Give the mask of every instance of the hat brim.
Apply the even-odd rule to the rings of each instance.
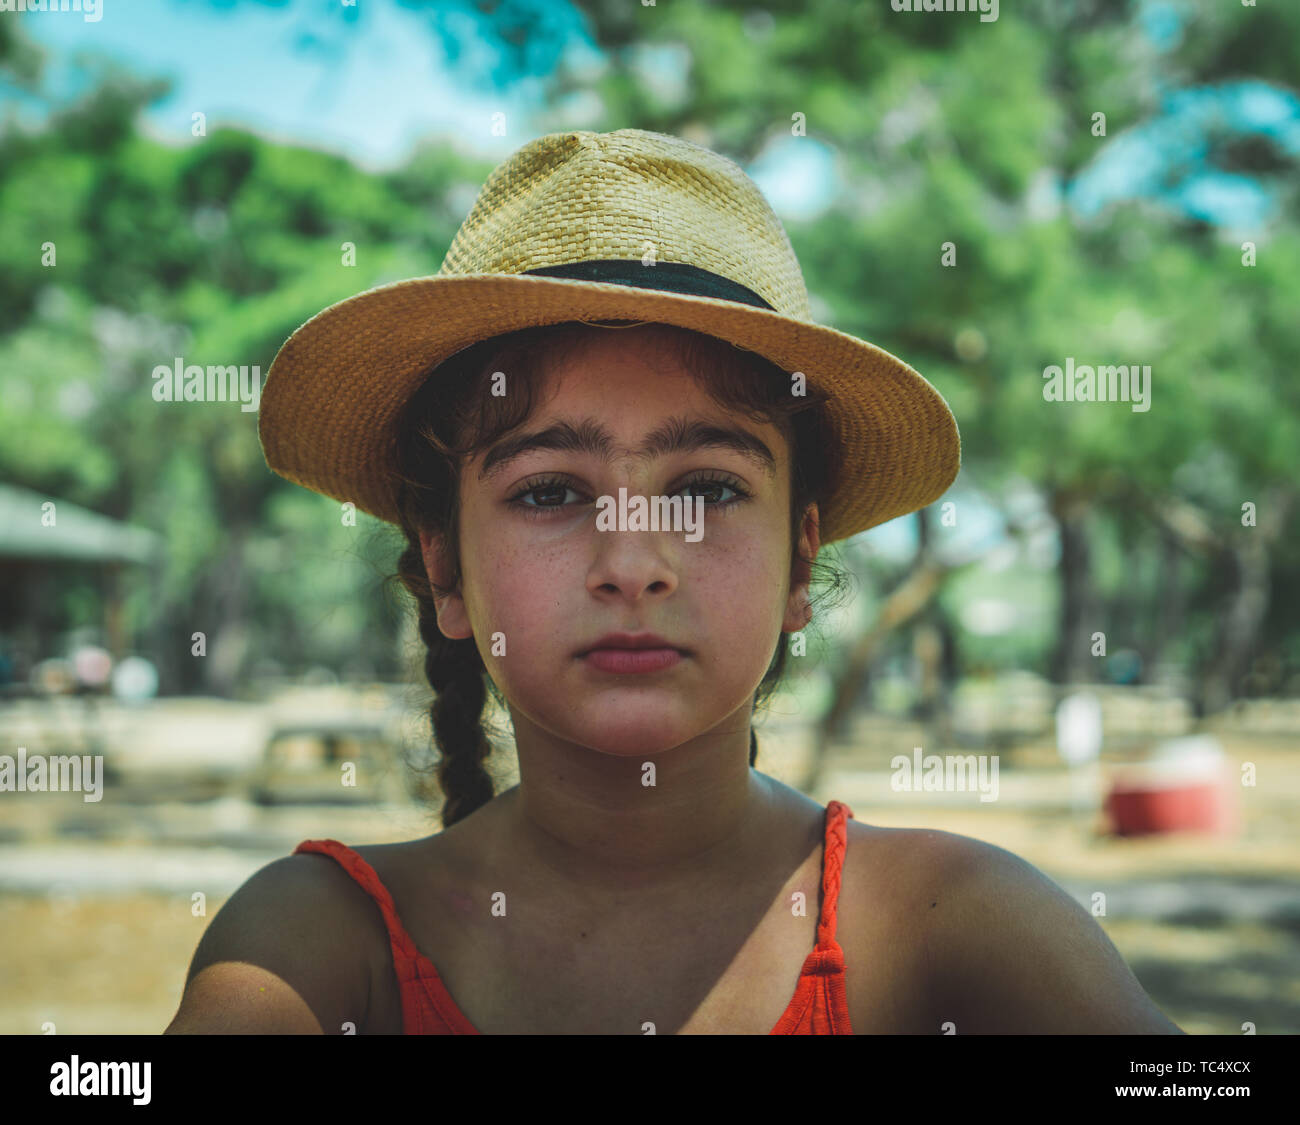
[[[764,356],[785,370],[803,372],[809,384],[830,393],[830,424],[842,450],[841,473],[819,519],[823,544],[845,538],[932,503],[950,487],[960,467],[960,437],[947,402],[923,376],[887,351],[837,330],[732,301],[602,283],[522,275],[480,274],[416,278],[374,288],[331,305],[298,328],[279,350],[267,374],[260,401],[258,430],[267,466],[286,479],[394,523],[399,521],[390,476],[395,467],[395,424],[405,404],[434,365],[479,340],[523,328],[574,320],[626,319],[669,324],[714,336]]]

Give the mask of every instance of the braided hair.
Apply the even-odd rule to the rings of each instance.
[[[473,637],[453,640],[443,635],[437,623],[435,597],[454,592],[461,582],[459,542],[459,474],[463,462],[524,422],[531,415],[543,361],[563,354],[588,333],[641,323],[629,321],[569,322],[521,330],[480,341],[436,365],[406,406],[396,429],[398,475],[393,484],[406,544],[393,575],[416,600],[419,635],[425,647],[424,672],[434,695],[429,711],[434,744],[439,753],[435,774],[444,799],[440,816],[445,829],[494,799],[493,780],[486,767],[492,749],[483,713],[490,693],[504,710],[505,702],[487,671]],[[714,400],[726,408],[778,426],[792,451],[791,498],[792,561],[830,573],[837,591],[844,577],[836,568],[797,555],[799,525],[809,502],[822,504],[838,469],[824,407],[826,395],[809,385],[804,396],[790,395],[790,374],[762,357],[711,336],[657,323]],[[449,588],[431,586],[420,542],[421,530],[441,536],[455,573]],[[781,632],[774,657],[755,694],[754,706],[762,704],[783,679],[788,650],[788,633]],[[488,393],[494,371],[510,372],[510,395]],[[751,725],[749,765],[755,765],[759,745]]]

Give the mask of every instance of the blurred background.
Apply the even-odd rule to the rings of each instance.
[[[936,827],[997,843],[1037,865],[1092,911],[1163,1012],[1190,1033],[1300,1032],[1300,509],[1295,458],[1300,438],[1300,5],[1183,0],[1023,0],[982,21],[977,13],[895,12],[888,0],[606,2],[401,0],[103,0],[102,11],[0,14],[0,755],[99,755],[104,769],[101,800],[79,791],[0,793],[0,1032],[158,1033],[173,1017],[191,954],[211,915],[252,872],[311,836],[361,844],[413,839],[439,829],[421,660],[409,599],[394,583],[397,531],[271,475],[261,456],[254,413],[235,403],[155,402],[154,367],[184,362],[268,367],[285,337],[324,306],[372,286],[435,272],[490,169],[533,136],[570,129],[644,128],[684,136],[737,160],[766,193],[794,242],[818,319],[895,352],[931,380],[952,405],[963,437],[962,475],[941,502],[829,549],[852,585],[823,606],[759,724],[759,769],[874,824]],[[1150,365],[1150,407],[1045,400],[1044,369],[1065,363]],[[997,791],[904,783],[917,751],[997,771]],[[508,736],[494,754],[499,791],[515,782]]]

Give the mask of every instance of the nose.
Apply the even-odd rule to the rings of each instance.
[[[635,603],[646,597],[663,598],[675,591],[679,581],[675,556],[674,537],[681,539],[681,533],[669,531],[593,530],[594,554],[587,578],[587,589],[597,596],[622,598]]]

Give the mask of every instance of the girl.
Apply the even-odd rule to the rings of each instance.
[[[657,133],[557,133],[528,144],[492,173],[437,275],[369,291],[324,311],[286,341],[267,378],[258,426],[269,465],[287,478],[398,524],[407,538],[399,576],[417,601],[444,799],[442,832],[409,843],[350,848],[335,840],[310,840],[253,876],[222,908],[199,944],[171,1032],[783,1034],[1179,1031],[1157,1010],[1092,917],[1036,869],[1002,849],[951,833],[871,827],[836,800],[824,807],[757,770],[753,710],[783,675],[789,637],[812,620],[811,581],[819,547],[935,501],[956,477],[960,442],[947,404],[921,376],[885,351],[813,322],[798,264],[778,220],[743,171],[711,151]],[[482,717],[489,690],[510,715],[521,781],[494,796]],[[682,530],[687,511],[704,512],[699,536]],[[638,509],[664,515],[668,524],[638,522]]]

